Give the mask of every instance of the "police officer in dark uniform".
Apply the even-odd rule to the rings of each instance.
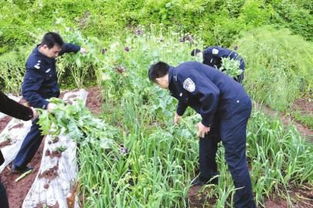
[[[238,60],[240,64],[239,67],[242,71],[242,73],[236,77],[234,77],[235,80],[240,83],[243,81],[244,77],[245,63],[242,57],[235,51],[217,46],[213,46],[207,48],[203,50],[203,53],[200,49],[196,49],[192,50],[191,55],[194,56],[202,56],[203,58],[203,64],[205,64],[215,68],[220,69],[222,65],[222,58],[227,58],[231,59]]]
[[[23,105],[16,102],[8,97],[3,93],[0,90],[0,112],[4,113],[13,117],[27,121],[28,120],[33,119],[37,115],[36,111],[30,108],[23,106]],[[3,208],[9,208],[9,204],[7,198],[6,191],[0,179],[0,207]],[[4,162],[4,158],[0,149],[0,164],[1,166]]]
[[[192,108],[201,115],[202,119],[198,124],[199,148],[200,175],[192,182],[192,185],[203,185],[209,183],[217,183],[216,178],[218,174],[216,160],[217,144],[221,140],[225,148],[225,158],[232,176],[236,189],[234,204],[235,208],[253,208],[255,207],[246,157],[246,127],[251,111],[251,100],[241,85],[225,74],[214,68],[197,62],[186,62],[176,67],[172,67],[163,62],[158,62],[150,67],[149,72],[149,79],[164,89],[169,89],[172,96],[178,100],[177,110],[174,118],[174,122],[178,122],[188,106]]]
[[[77,52],[86,53],[85,49],[73,44],[68,43],[64,43],[60,35],[53,32],[49,32],[44,35],[41,43],[33,50],[28,59],[26,65],[26,71],[22,87],[22,95],[31,107],[46,109],[50,111],[55,108],[55,104],[50,103],[46,100],[53,97],[58,97],[60,94],[59,86],[57,81],[56,62],[56,58],[60,55],[70,52]],[[26,166],[31,160],[39,147],[43,137],[40,132],[36,118],[33,123],[29,132],[25,138],[17,155],[12,164],[12,172],[22,173],[33,168]]]

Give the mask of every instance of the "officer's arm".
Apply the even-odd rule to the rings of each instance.
[[[212,123],[214,116],[215,113],[218,106],[220,92],[216,85],[209,80],[207,79],[194,79],[193,76],[190,76],[191,80],[193,80],[195,85],[195,87],[194,91],[190,92],[192,96],[198,100],[199,102],[200,108],[200,112],[197,112],[201,115],[202,119],[202,124],[208,127],[210,127]]]
[[[212,52],[210,48],[207,49],[203,51],[203,64],[204,64],[214,67],[215,60],[214,59],[212,55]]]
[[[65,43],[62,47],[62,49],[60,53],[58,54],[63,55],[64,53],[68,53],[72,52],[77,53],[79,50],[80,52],[81,47],[77,45],[69,43]]]
[[[10,116],[20,119],[25,120],[29,120],[33,118],[33,111],[29,108],[11,99],[4,94],[5,93],[0,92],[0,103],[1,103],[0,107],[0,111]]]
[[[223,53],[225,53],[225,58],[226,56],[229,57],[231,59],[239,60],[239,56],[237,52],[226,49],[224,50],[227,50]]]
[[[177,106],[176,113],[180,116],[182,116],[186,110],[186,108],[189,106],[187,104],[181,101],[180,100]]]
[[[26,74],[22,85],[22,94],[24,98],[32,107],[46,109],[48,104],[48,101],[43,98],[39,93],[39,90],[44,80],[44,76],[36,68],[33,68],[26,70]]]
[[[221,52],[220,49],[221,48],[213,47],[209,47],[211,48],[207,48],[203,54],[203,64],[205,64],[216,68],[220,68],[221,66],[222,60],[221,58],[223,57]]]
[[[196,92],[199,98],[200,104],[200,112],[202,119],[202,124],[208,127],[211,126],[218,104],[220,91],[219,90],[211,81],[207,81],[206,83],[202,83]]]

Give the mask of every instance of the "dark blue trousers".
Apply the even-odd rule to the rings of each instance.
[[[8,200],[7,198],[6,191],[2,183],[0,181],[0,208],[9,208]]]
[[[225,150],[225,158],[235,186],[236,190],[234,198],[234,208],[254,208],[256,207],[253,196],[250,177],[247,163],[246,152],[246,126],[251,113],[251,102],[249,98],[240,100],[237,104],[237,100],[227,105],[226,113],[221,114],[217,114],[214,122],[209,133],[204,138],[200,138],[199,145],[200,178],[209,179],[213,177],[217,174],[217,166],[216,161],[217,143],[221,140]]]
[[[35,119],[32,123],[31,129],[30,130],[25,138],[19,151],[16,157],[13,162],[13,165],[16,167],[23,168],[27,166],[27,165],[31,160],[34,156],[40,145],[43,138],[39,129],[39,125],[37,124],[38,120],[39,119]]]

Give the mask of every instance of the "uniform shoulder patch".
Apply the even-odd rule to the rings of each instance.
[[[40,65],[37,64],[33,66],[35,67],[33,68],[40,69]]]
[[[34,66],[34,68],[39,69],[40,69],[41,60],[37,60],[37,62]]]
[[[217,55],[219,52],[219,50],[215,48],[212,49],[212,54]]]
[[[183,88],[192,93],[193,92],[195,91],[196,86],[192,79],[190,78],[186,78],[188,79],[184,80],[183,84]]]
[[[30,57],[26,64],[26,67],[29,68],[33,68],[39,70],[41,67],[41,60],[36,58],[37,57]]]

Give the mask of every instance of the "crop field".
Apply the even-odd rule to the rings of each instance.
[[[313,208],[313,82],[312,1],[274,1],[240,0],[188,1],[184,0],[140,1],[127,0],[111,1],[30,0],[26,1],[0,1],[1,11],[0,18],[0,82],[1,91],[19,96],[25,70],[25,61],[44,33],[50,31],[59,32],[65,41],[80,45],[88,50],[86,54],[67,54],[57,58],[57,73],[62,95],[84,89],[89,95],[83,100],[69,101],[71,97],[49,100],[59,106],[51,113],[40,109],[39,125],[48,142],[43,143],[32,162],[35,167],[34,172],[17,182],[7,167],[1,169],[2,182],[6,187],[11,208],[25,207],[26,194],[35,180],[43,175],[38,169],[45,156],[53,161],[57,158],[76,157],[72,164],[76,172],[70,182],[71,196],[64,195],[66,205],[49,201],[48,192],[35,207],[133,208],[214,208],[233,207],[235,188],[224,157],[225,149],[220,143],[217,155],[219,185],[206,185],[197,189],[191,186],[191,180],[199,174],[199,142],[195,126],[202,118],[189,107],[178,125],[174,125],[173,119],[178,102],[168,92],[151,83],[148,78],[148,70],[151,64],[161,60],[175,66],[187,61],[203,61],[200,57],[190,55],[192,49],[205,47],[209,45],[218,45],[237,50],[246,62],[245,78],[242,85],[253,101],[253,108],[247,131],[247,156],[254,197],[257,207],[272,208]],[[9,117],[0,117],[0,148],[9,147],[15,140],[8,136],[12,128],[24,129],[30,124],[24,123],[11,127]],[[55,145],[58,156],[47,155],[46,145],[53,145],[64,137],[71,139],[69,145]],[[52,183],[56,176],[46,179]],[[22,186],[23,193],[17,194]],[[49,190],[46,184],[44,190]]]

